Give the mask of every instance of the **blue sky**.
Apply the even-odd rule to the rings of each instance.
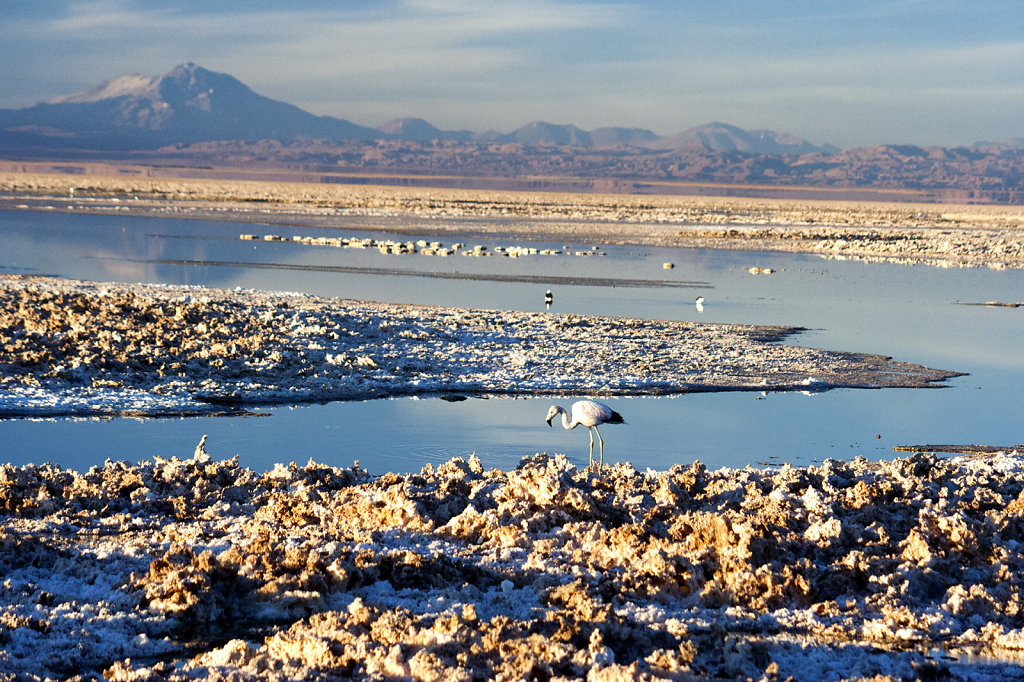
[[[354,2],[190,0],[186,2],[5,0],[0,3],[0,108],[20,107],[80,90],[124,73],[159,75],[186,61],[233,75],[262,95],[373,127],[400,116],[420,116],[441,128],[510,131],[534,120],[575,124],[587,130],[612,125],[643,127],[665,136],[711,121],[791,133],[814,142],[849,147],[879,143],[956,144],[1024,137],[1024,2],[1017,0],[871,0],[842,2],[793,0],[642,0],[638,2],[527,0],[394,0]]]

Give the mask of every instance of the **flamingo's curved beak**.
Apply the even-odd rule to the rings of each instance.
[[[552,425],[552,421],[553,417],[549,417],[546,421],[550,428]]]

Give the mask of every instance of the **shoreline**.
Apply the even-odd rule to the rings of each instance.
[[[799,252],[834,258],[952,267],[1024,268],[1024,207],[1000,205],[958,205],[657,195],[548,193],[276,182],[0,173],[0,209],[70,211],[118,215],[269,222],[273,224],[345,228],[351,217],[403,218],[403,233],[434,236],[503,234],[526,240],[576,240],[602,243]]]

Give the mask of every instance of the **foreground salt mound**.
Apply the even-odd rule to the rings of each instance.
[[[882,463],[828,461],[819,467],[707,471],[700,463],[644,473],[622,463],[597,476],[576,470],[564,457],[537,454],[510,471],[485,470],[478,459],[455,459],[417,474],[370,476],[364,469],[290,464],[259,475],[232,460],[212,461],[201,442],[193,458],[107,464],[83,474],[48,466],[0,467],[0,571],[0,679],[30,679],[102,672],[110,679],[383,679],[657,678],[880,679],[936,676],[957,679],[1005,679],[1024,675],[1010,660],[1024,645],[1024,520],[1024,459],[1016,453],[977,458],[940,459],[926,453]],[[977,651],[1003,662],[971,663],[927,653],[936,649]]]

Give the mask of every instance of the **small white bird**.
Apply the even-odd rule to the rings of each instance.
[[[597,432],[600,445],[600,466],[603,466],[603,440],[596,426],[607,423],[614,424],[625,423],[622,415],[601,403],[589,400],[582,400],[574,403],[571,408],[571,421],[565,409],[555,404],[549,408],[546,419],[548,425],[552,427],[552,421],[558,414],[562,414],[562,425],[567,430],[572,430],[578,425],[586,426],[590,431],[590,451],[589,456],[590,462],[588,469],[594,467],[593,452],[594,440],[593,433]]]
[[[704,308],[703,306],[704,300],[704,296],[697,296],[695,303],[695,307],[698,312],[703,312]]]

